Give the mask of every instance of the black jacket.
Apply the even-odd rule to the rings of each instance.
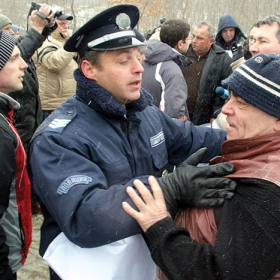
[[[31,28],[25,35],[18,38],[17,45],[21,52],[22,57],[28,65],[28,68],[24,71],[23,84],[23,89],[19,91],[10,93],[9,94],[11,97],[20,103],[21,107],[17,112],[14,117],[14,124],[17,129],[19,133],[24,147],[27,152],[29,143],[33,134],[38,126],[41,122],[42,118],[42,113],[38,89],[38,83],[35,65],[34,64],[31,58],[34,53],[42,44],[49,33],[48,28],[45,28],[42,34],[38,33],[35,29]]]
[[[218,228],[215,246],[203,243],[198,243],[190,237],[188,231],[184,228],[174,226],[174,222],[169,218],[160,221],[148,229],[146,236],[152,245],[152,256],[154,261],[163,271],[169,280],[218,279],[229,280],[244,279],[264,280],[271,279],[280,269],[280,242],[279,238],[280,228],[280,205],[279,201],[280,193],[280,187],[268,181],[257,179],[237,179],[238,186],[235,196],[230,200],[226,200],[222,207],[215,209],[215,217]]]
[[[202,124],[209,123],[211,118],[215,118],[215,112],[222,106],[224,102],[215,92],[216,87],[221,85],[221,81],[225,79],[232,73],[232,69],[230,65],[231,60],[227,53],[221,48],[213,44],[210,49],[202,72],[198,90],[195,108],[193,114],[191,121],[196,125],[200,125]],[[195,63],[198,59],[193,50],[191,44],[187,53],[187,57]],[[183,68],[183,72],[184,76],[187,75]]]
[[[0,140],[1,138],[0,153],[1,157],[0,164],[0,174],[1,178],[0,183],[0,189],[1,193],[0,198],[0,220],[2,220],[5,213],[9,205],[10,189],[14,179],[16,167],[16,160],[15,151],[18,144],[17,138],[15,134],[11,129],[6,119],[9,118],[9,113],[11,109],[6,99],[0,96]],[[6,233],[1,222],[0,225],[0,278],[4,280],[12,280],[12,270],[9,264],[8,256],[9,248],[6,242]]]
[[[216,39],[215,44],[221,47],[226,50],[231,51],[233,56],[232,58],[232,62],[237,60],[242,57],[244,53],[243,49],[243,45],[247,37],[245,35],[235,20],[231,15],[225,15],[220,18],[218,28],[218,32],[216,36]],[[221,34],[221,33],[224,28],[228,28],[229,27],[234,27],[235,29],[235,35],[231,42],[228,44],[225,42]]]

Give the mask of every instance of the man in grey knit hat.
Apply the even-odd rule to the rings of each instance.
[[[183,221],[177,215],[177,222],[181,221],[186,228],[176,227],[167,210],[161,190],[154,178],[149,178],[153,191],[153,196],[139,180],[134,183],[142,198],[141,199],[131,187],[126,190],[139,210],[135,210],[125,202],[123,204],[124,210],[138,221],[144,231],[149,242],[153,259],[169,279],[280,279],[280,244],[279,240],[280,232],[280,175],[279,171],[280,157],[280,55],[272,54],[260,54],[248,60],[235,71],[226,81],[230,94],[230,100],[224,105],[222,112],[227,116],[228,128],[228,140],[222,144],[222,155],[212,159],[209,164],[215,164],[227,161],[233,163],[235,167],[235,172],[225,177],[234,179],[238,186],[234,197],[224,203],[221,207],[214,209],[188,209],[187,219]]]

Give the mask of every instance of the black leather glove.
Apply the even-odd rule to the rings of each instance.
[[[192,155],[181,164],[171,173],[158,179],[163,191],[166,202],[171,209],[169,209],[172,215],[173,215],[179,211],[192,207],[207,208],[222,205],[225,199],[229,199],[234,195],[233,191],[236,189],[236,184],[233,180],[226,178],[219,178],[216,176],[221,176],[232,173],[234,170],[234,165],[227,162],[209,166],[197,167],[195,166],[201,161],[207,150],[206,148],[202,148]]]

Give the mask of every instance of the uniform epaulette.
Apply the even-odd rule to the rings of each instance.
[[[59,133],[62,133],[66,126],[75,118],[75,114],[63,114],[56,116],[56,117],[48,126],[45,131],[51,131]]]

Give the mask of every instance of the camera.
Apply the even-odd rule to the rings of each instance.
[[[47,21],[51,21],[51,20],[47,18],[44,14],[40,13],[39,10],[41,6],[42,5],[34,2],[31,2],[31,6],[29,11],[28,16],[30,16],[32,11],[34,10],[38,10],[38,12],[36,13],[39,17],[49,20]],[[56,11],[54,15],[54,19],[56,17],[59,17],[62,13],[62,11]],[[52,12],[53,11],[50,11],[50,15]]]

